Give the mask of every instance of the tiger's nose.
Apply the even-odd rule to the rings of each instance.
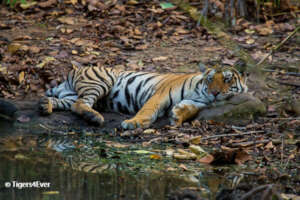
[[[221,92],[217,91],[211,91],[211,94],[215,96],[215,97]]]

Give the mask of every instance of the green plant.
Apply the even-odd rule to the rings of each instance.
[[[6,5],[9,5],[12,9],[14,7],[18,4],[27,4],[27,1],[25,0],[6,0]]]

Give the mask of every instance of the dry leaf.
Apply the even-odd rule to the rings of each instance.
[[[166,56],[160,56],[158,57],[152,58],[152,59],[154,62],[159,61],[164,61],[168,59],[168,57]]]
[[[234,160],[236,164],[242,164],[247,161],[250,160],[251,160],[252,156],[251,158],[251,154],[250,156],[249,153],[243,150],[238,150],[236,156],[235,155],[235,160]]]
[[[142,132],[145,134],[153,134],[157,131],[154,129],[147,129]]]
[[[212,163],[214,161],[214,157],[212,155],[208,154],[207,155],[199,159],[197,159],[198,162],[208,164]]]
[[[191,138],[189,142],[192,144],[197,145],[201,143],[201,140],[202,136],[198,136]]]
[[[260,35],[264,36],[269,35],[273,33],[273,30],[270,28],[265,27],[263,28],[257,29],[257,31]]]
[[[265,147],[266,149],[270,149],[274,148],[274,146],[271,140],[268,144],[267,142],[267,146],[266,144]]]
[[[33,53],[39,53],[40,52],[40,48],[35,46],[31,46],[33,47],[29,47],[29,50]]]
[[[186,154],[174,153],[173,156],[173,158],[181,160],[192,160],[197,158],[196,154]]]
[[[76,5],[78,2],[78,0],[70,0],[73,5]]]
[[[186,171],[188,171],[188,169],[184,164],[180,164],[178,167]]]
[[[131,145],[126,144],[122,144],[117,142],[107,141],[106,144],[108,147],[121,148],[126,148],[130,146]]]
[[[58,21],[62,23],[70,25],[74,25],[75,23],[75,19],[72,17],[64,17],[66,16],[58,18]]]
[[[199,146],[194,145],[190,145],[189,148],[192,152],[198,155],[203,155],[204,153],[204,155],[208,153],[206,152]]]
[[[25,74],[24,71],[21,71],[19,74],[18,79],[20,85],[24,80],[24,78]]]
[[[45,57],[43,61],[39,64],[37,66],[38,68],[42,68],[47,64],[50,62],[57,60],[56,59],[52,57]]]
[[[20,7],[23,9],[27,9],[32,7],[36,5],[38,3],[33,1],[31,2],[27,2],[23,4],[22,2],[20,5]]]
[[[51,6],[56,4],[57,2],[57,0],[47,0],[49,1],[39,2],[38,5],[43,8],[51,7]]]
[[[155,160],[161,159],[161,156],[158,154],[154,154],[150,155],[151,160],[152,159],[156,159]]]

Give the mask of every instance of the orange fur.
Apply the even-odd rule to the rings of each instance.
[[[84,117],[89,119],[92,123],[96,123],[102,125],[104,122],[104,118],[101,114],[85,104],[82,100],[78,100],[71,106],[72,111],[78,114],[83,116]]]
[[[214,74],[214,78],[213,80],[209,85],[208,83],[208,88],[209,92],[219,92],[224,93],[228,91],[230,87],[231,83],[232,82],[228,83],[224,83],[223,78],[222,72],[221,72]]]
[[[199,112],[199,110],[196,106],[192,105],[186,105],[182,107],[176,107],[176,109],[173,109],[173,111],[176,117],[176,125],[179,126],[185,121],[192,118],[193,117]]]

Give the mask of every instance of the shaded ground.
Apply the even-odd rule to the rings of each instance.
[[[75,61],[85,65],[102,65],[127,69],[164,72],[194,72],[199,70],[199,64],[211,65],[216,62],[233,65],[238,59],[229,51],[223,47],[204,29],[198,26],[185,14],[177,9],[162,10],[158,1],[141,1],[137,4],[123,3],[116,1],[100,1],[96,6],[88,1],[86,5],[45,1],[37,4],[30,8],[16,12],[0,5],[0,96],[15,100],[21,111],[18,120],[13,128],[11,123],[1,122],[0,132],[2,136],[9,134],[19,135],[25,133],[34,135],[34,142],[39,134],[75,136],[71,144],[82,140],[81,134],[91,135],[90,141],[100,141],[103,135],[110,140],[133,145],[139,145],[136,149],[159,150],[157,154],[164,160],[168,150],[186,149],[192,144],[193,138],[198,137],[196,144],[202,147],[216,158],[216,163],[226,167],[211,170],[225,178],[233,187],[221,188],[222,180],[215,189],[210,183],[207,190],[216,195],[217,191],[230,199],[239,198],[259,185],[272,183],[278,185],[280,193],[300,194],[299,163],[300,122],[299,118],[300,80],[300,34],[298,33],[285,44],[269,61],[269,65],[258,80],[266,76],[265,87],[258,84],[257,72],[250,73],[249,84],[250,91],[267,105],[267,114],[256,118],[240,127],[211,121],[195,121],[178,128],[166,126],[168,120],[163,120],[150,131],[141,130],[129,131],[116,130],[122,120],[130,116],[108,113],[104,115],[108,124],[104,130],[89,125],[76,116],[68,112],[59,112],[47,117],[39,117],[35,105],[47,88],[58,84],[72,67],[71,61]],[[259,60],[276,44],[286,37],[290,31],[300,24],[298,13],[295,17],[280,16],[264,24],[257,25],[240,19],[236,26],[228,30],[241,47],[247,49],[254,59]],[[171,160],[164,169],[171,171],[175,168],[180,172],[196,172],[203,171],[201,161]],[[226,168],[229,164],[236,164],[237,162],[244,163],[247,168],[236,171]],[[245,151],[247,156],[237,159],[235,153],[229,152]],[[18,151],[13,151],[12,160],[15,161]],[[252,187],[246,184],[250,175]],[[235,177],[241,177],[242,185]],[[261,193],[269,190],[266,186]],[[110,158],[99,154],[101,158]],[[136,169],[132,166],[125,166],[131,169]],[[144,156],[145,161],[150,156]],[[155,145],[162,146],[157,149]],[[99,144],[91,142],[95,146]],[[113,158],[113,162],[119,161]],[[82,149],[79,145],[78,150]]]

